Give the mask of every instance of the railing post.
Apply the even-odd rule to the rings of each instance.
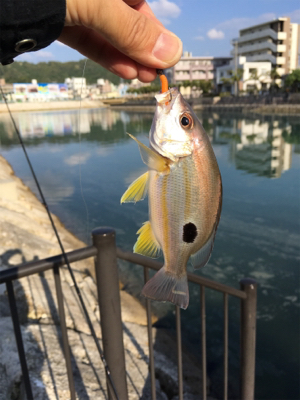
[[[120,300],[119,285],[116,251],[115,236],[115,232],[112,228],[106,227],[98,228],[92,231],[93,245],[97,248],[98,253],[95,259],[95,267],[100,315],[103,345],[104,356],[108,365],[116,391],[120,400],[128,400],[125,363]],[[107,382],[108,387],[109,399],[111,400],[115,399],[112,389]]]
[[[8,280],[6,283],[8,297],[11,314],[12,319],[13,323],[15,337],[21,366],[23,377],[25,389],[27,400],[32,400],[34,399],[32,391],[28,368],[27,364],[21,331],[16,302],[14,292],[12,280]]]
[[[255,356],[256,334],[256,320],[257,298],[257,284],[255,280],[250,278],[245,278],[240,281],[240,287],[247,295],[246,299],[241,300],[241,400],[254,400],[255,375]]]

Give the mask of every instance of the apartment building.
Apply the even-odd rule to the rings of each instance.
[[[196,80],[212,80],[215,82],[216,75],[216,71],[217,67],[229,64],[232,57],[223,57],[199,56],[193,57],[191,52],[185,52],[178,63],[172,68],[172,75],[167,71],[169,81],[175,83],[181,82],[187,80],[191,81]]]
[[[271,62],[272,68],[276,68],[280,76],[291,72],[295,69],[299,68],[298,56],[299,46],[300,25],[295,23],[291,23],[289,17],[282,17],[274,20],[240,30],[239,37],[232,42],[234,48],[231,54],[233,57],[242,56],[246,57],[247,62],[267,61]]]

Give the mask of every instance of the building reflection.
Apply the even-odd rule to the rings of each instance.
[[[103,131],[112,130],[118,121],[120,121],[125,125],[130,122],[130,116],[125,112],[116,111],[109,109],[102,110],[96,109],[92,110],[80,110],[57,112],[51,112],[45,113],[41,112],[33,113],[19,113],[14,115],[15,120],[18,127],[23,138],[39,138],[53,136],[63,136],[81,134],[87,134],[91,132],[91,126],[99,126]],[[9,116],[10,115],[4,114],[0,116],[0,123],[3,127],[3,129],[7,136],[12,138],[14,135],[14,129]]]
[[[259,176],[266,176],[272,178],[277,178],[291,167],[292,151],[291,134],[293,125],[288,123],[283,119],[267,117],[261,119],[248,117],[248,118],[235,117],[223,114],[212,113],[200,116],[203,125],[211,140],[214,144],[229,145],[229,159],[237,168]],[[67,111],[26,113],[18,113],[14,114],[17,125],[24,139],[30,139],[34,138],[41,139],[45,137],[64,137],[69,136],[68,141],[79,133],[87,136],[87,140],[110,143],[130,138],[125,133],[139,134],[143,133],[147,135],[151,126],[153,113],[132,113],[105,108],[105,109],[87,109]],[[0,132],[2,139],[2,145],[9,145],[18,142],[9,115],[3,113],[0,117]]]
[[[214,143],[223,144],[230,142],[230,151],[229,153],[230,161],[234,163],[237,169],[243,170],[260,176],[266,176],[272,178],[279,178],[283,172],[289,170],[291,166],[292,154],[292,145],[285,142],[284,135],[291,135],[292,127],[287,123],[277,121],[262,121],[258,119],[224,119],[220,118],[216,120],[214,132]]]

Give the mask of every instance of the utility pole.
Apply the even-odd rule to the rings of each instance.
[[[236,79],[237,77],[237,50],[238,42],[236,39],[234,42],[234,53],[235,69],[235,73],[234,90],[234,95],[237,96],[237,87],[238,83]]]

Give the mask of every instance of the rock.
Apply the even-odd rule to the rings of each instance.
[[[146,311],[137,300],[129,294],[123,290],[120,291],[122,310],[122,318],[123,322],[132,322],[141,325],[147,325],[147,320]],[[157,321],[157,317],[154,315],[152,315],[151,320],[153,325]]]

